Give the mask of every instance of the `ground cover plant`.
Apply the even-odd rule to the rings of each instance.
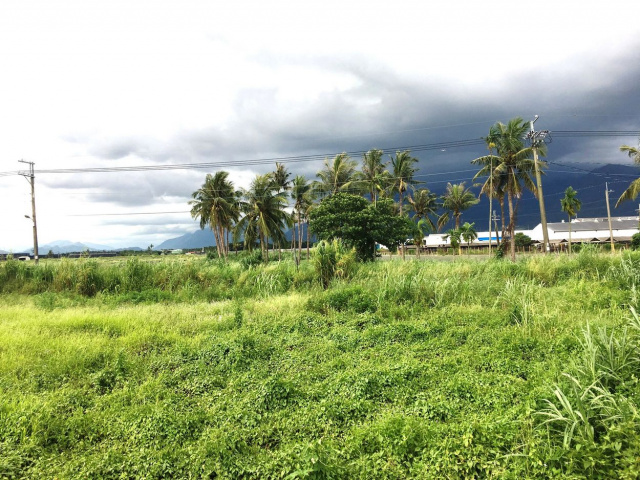
[[[640,276],[640,253],[609,255],[587,248],[573,256],[535,256],[516,261],[389,261],[355,265],[323,283],[313,261],[297,264],[291,259],[259,265],[245,259],[211,260],[202,259],[45,261],[38,266],[6,261],[0,267],[0,478],[637,478],[640,471],[639,371],[640,323],[637,316]]]

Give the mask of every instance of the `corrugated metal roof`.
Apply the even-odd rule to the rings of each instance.
[[[572,232],[584,231],[605,230],[609,230],[608,222],[606,219],[603,221],[584,221],[574,222],[570,223]],[[612,230],[629,230],[638,229],[638,219],[612,219]],[[548,223],[548,229],[557,232],[569,232],[569,223],[553,222],[555,223]]]

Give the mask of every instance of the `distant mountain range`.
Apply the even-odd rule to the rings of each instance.
[[[87,250],[92,251],[115,251],[132,250],[139,251],[144,250],[140,247],[120,248],[114,248],[109,246],[85,242],[74,242],[63,240],[59,240],[47,244],[39,245],[38,247],[40,256],[42,257],[47,255],[50,251],[55,254],[62,254],[82,252]],[[33,254],[33,247],[25,250]]]
[[[215,238],[209,227],[201,230],[197,230],[192,233],[187,234],[171,239],[169,239],[154,247],[154,250],[193,249],[199,249],[216,245]],[[289,243],[291,240],[291,230],[287,230],[284,235]],[[303,235],[306,240],[306,227],[303,225]]]
[[[216,242],[213,233],[209,228],[204,228],[206,229],[196,231],[192,233],[183,235],[182,236],[166,240],[153,248],[155,250],[191,249],[195,249],[212,246],[215,246]]]

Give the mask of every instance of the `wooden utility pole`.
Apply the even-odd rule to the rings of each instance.
[[[492,239],[492,225],[491,218],[493,210],[492,209],[493,187],[493,161],[491,157],[490,163],[491,161],[490,170],[490,181],[489,204],[489,255],[491,255]],[[492,153],[491,148],[491,143],[489,147],[489,151],[490,157]]]
[[[37,265],[39,260],[38,250],[37,227],[36,217],[35,194],[35,185],[34,162],[28,162],[23,160],[19,160],[20,163],[24,163],[29,165],[29,173],[21,173],[29,182],[31,187],[31,195],[32,213],[31,217],[33,224],[33,236],[34,260]],[[28,218],[30,217],[24,215]]]
[[[536,133],[534,130],[534,124],[538,117],[536,114],[534,121],[530,121],[530,131],[529,136],[530,136],[534,159],[534,163],[537,189],[537,196],[539,201],[539,205],[542,225],[544,249],[545,253],[550,253],[550,246],[549,242],[545,207],[542,186],[538,157],[538,147],[543,138],[550,132],[544,131]]]
[[[612,230],[611,215],[610,211],[609,196],[610,191],[608,188],[608,183],[605,183],[606,204],[607,208],[608,219],[608,223],[610,235],[611,251],[612,253],[615,252],[615,247],[613,235]]]

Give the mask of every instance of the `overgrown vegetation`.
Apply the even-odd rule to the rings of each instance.
[[[311,261],[296,265],[292,258],[263,265],[259,254],[231,256],[227,260],[183,259],[108,261],[44,261],[37,266],[9,260],[0,266],[0,478],[637,478],[640,470],[639,377],[640,338],[637,314],[640,278],[640,253],[603,255],[588,247],[573,256],[535,256],[515,262],[427,261],[355,263],[324,285]]]

